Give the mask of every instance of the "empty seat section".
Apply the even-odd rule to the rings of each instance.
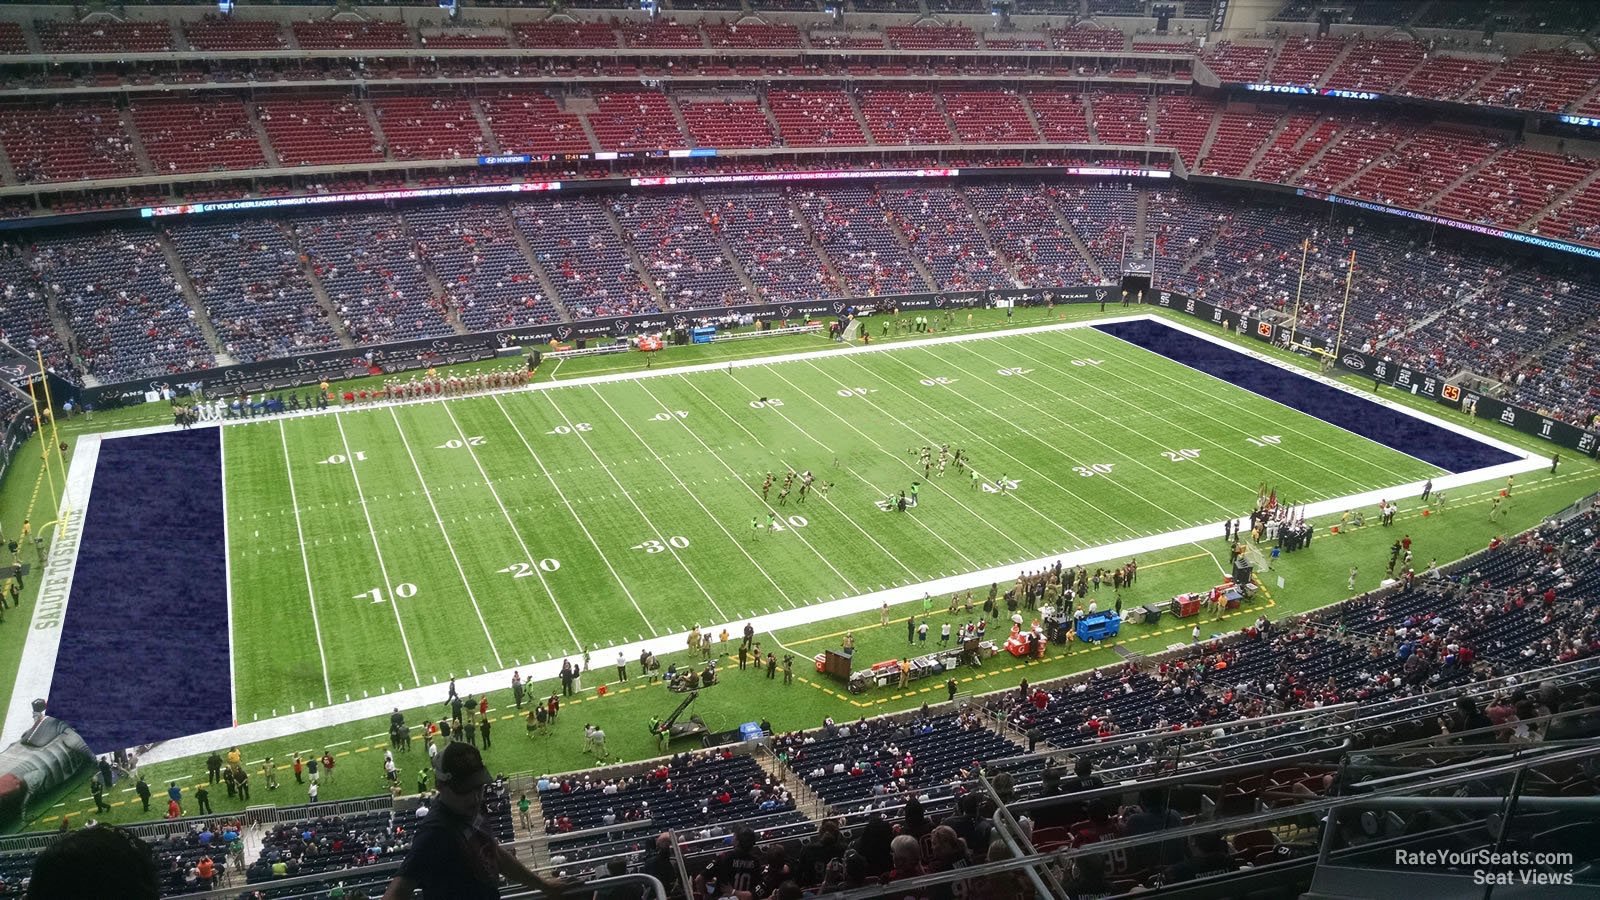
[[[867,188],[845,186],[822,192],[802,191],[795,194],[796,205],[807,217],[810,230],[831,260],[853,296],[867,297],[928,291],[929,287],[920,276],[904,247],[895,236],[874,191]]]
[[[614,48],[618,46],[618,35],[613,26],[600,22],[541,22],[537,23],[519,23],[512,28],[518,46],[529,48]]]
[[[1214,102],[1208,99],[1177,95],[1159,96],[1155,143],[1177,148],[1186,166],[1193,168],[1218,108]]]
[[[1149,144],[1152,132],[1150,120],[1150,97],[1140,94],[1100,92],[1093,95],[1091,102],[1094,114],[1094,129],[1101,143],[1142,146]]]
[[[234,97],[212,96],[198,101],[187,99],[134,99],[130,107],[140,138],[156,172],[190,172],[266,167],[266,160],[256,133],[251,124],[242,101]]]
[[[590,126],[603,150],[643,150],[680,149],[686,146],[685,138],[677,126],[675,117],[666,97],[658,92],[621,92],[602,94],[596,97],[597,111],[589,115]]]
[[[968,290],[1011,287],[1013,281],[998,256],[978,228],[956,188],[908,188],[886,185],[878,192],[878,201],[899,226],[908,241],[911,253],[919,259],[933,276],[940,290]]]
[[[506,89],[481,98],[480,103],[502,152],[509,154],[538,154],[586,153],[592,150],[579,115],[562,111],[558,103],[543,92],[531,89],[518,90]]]
[[[110,102],[92,101],[41,105],[25,103],[0,105],[0,136],[13,169],[20,182],[106,178],[138,174],[138,166],[132,140],[123,127],[120,111]]]
[[[769,147],[775,144],[771,126],[758,102],[753,99],[729,99],[720,100],[706,99],[678,101],[694,147],[740,148]]]
[[[518,245],[511,217],[502,205],[476,204],[442,204],[410,208],[401,213],[406,227],[445,287],[448,304],[470,330],[489,330],[551,322],[559,318],[531,264]]]
[[[1088,116],[1084,99],[1081,95],[1052,91],[1035,91],[1027,95],[1027,101],[1034,113],[1044,140],[1051,143],[1091,143],[1091,138],[1088,127]]]
[[[336,216],[306,215],[292,220],[297,238],[347,330],[359,343],[378,343],[450,334],[448,298],[437,296],[429,284],[419,262],[418,245],[395,212],[362,212]]]
[[[280,227],[272,221],[254,219],[231,222],[183,221],[167,230],[197,293],[206,308],[225,352],[242,362],[252,362],[295,353],[313,352],[338,346],[337,334],[310,287],[297,253]]]
[[[154,233],[144,228],[125,228],[44,240],[35,246],[34,259],[43,278],[58,287],[56,302],[72,329],[77,352],[89,373],[108,383],[212,367],[216,361],[194,320],[193,312],[174,278]]]
[[[39,21],[34,26],[45,53],[86,53],[153,52],[174,50],[171,26],[165,21],[113,21],[81,22]]]
[[[943,98],[945,107],[962,141],[973,143],[1036,143],[1041,140],[1030,121],[1022,100],[1017,94],[1006,91],[944,91]]]
[[[366,117],[357,101],[349,97],[302,98],[265,100],[258,103],[257,113],[282,164],[286,166],[335,164],[380,161],[383,155]]]
[[[386,144],[394,159],[441,159],[475,157],[487,152],[481,127],[472,109],[470,100],[460,97],[432,96],[410,96],[375,99],[371,100]]]
[[[193,49],[203,51],[229,51],[274,50],[287,48],[287,39],[281,24],[273,21],[252,21],[232,19],[207,18],[203,20],[183,23],[184,37]]]
[[[769,107],[779,126],[784,145],[795,147],[838,146],[865,146],[868,142],[854,113],[850,96],[840,91],[822,90],[771,90],[767,98]]]
[[[708,191],[704,197],[705,204],[721,223],[721,232],[733,250],[741,266],[768,301],[797,301],[840,296],[842,292],[823,265],[804,232],[793,218],[784,195],[776,191]]]
[[[409,29],[404,23],[385,21],[325,21],[294,22],[291,26],[299,47],[306,50],[369,49],[402,48],[411,47],[414,43]]]
[[[861,94],[861,109],[870,129],[874,143],[905,145],[955,143],[955,139],[932,93],[891,90],[867,90]]]
[[[1196,168],[1200,174],[1227,177],[1241,177],[1255,154],[1265,144],[1280,118],[1272,113],[1231,111],[1222,112],[1215,138],[1204,159],[1200,160]]]
[[[1035,286],[1074,286],[1094,281],[1091,270],[1057,216],[1048,195],[1059,192],[1059,185],[1035,183],[969,185],[962,189],[979,214],[997,249],[1011,261],[1021,284]]]
[[[590,197],[564,198],[542,198],[514,203],[511,208],[515,225],[521,231],[570,314],[582,318],[638,313],[654,309],[658,305],[633,267],[598,198]]]

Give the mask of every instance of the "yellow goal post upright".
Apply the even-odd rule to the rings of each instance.
[[[44,537],[47,529],[54,527],[58,536],[72,525],[72,502],[66,476],[67,472],[57,420],[42,354],[36,350],[36,360],[39,366],[39,377],[29,385],[29,395],[38,432],[42,443],[41,462],[41,476],[49,483],[52,500],[55,504],[55,517],[33,529],[33,537],[41,565],[45,560]],[[37,499],[38,487],[37,483],[25,516],[31,518]],[[40,389],[44,395],[42,407],[39,396]],[[57,482],[57,469],[60,473],[59,492]]]

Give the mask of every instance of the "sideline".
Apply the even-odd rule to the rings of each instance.
[[[300,411],[271,416],[280,422],[287,418],[345,413],[528,391],[557,390],[649,378],[720,371],[850,355],[1087,328],[1116,322],[1153,321],[1317,381],[1516,455],[1515,462],[1434,478],[1435,489],[1449,489],[1545,468],[1546,460],[1474,430],[1383,399],[1149,312],[1090,320],[802,352],[650,370],[597,375],[461,396],[419,398],[358,407]],[[1018,569],[1041,568],[1060,560],[1063,565],[1084,565],[1119,557],[1135,557],[1215,538],[1217,524],[1209,522],[1193,527],[1097,545],[1037,559],[1018,558],[991,569],[943,577],[919,584],[883,588],[854,597],[834,600],[709,625],[735,630],[748,620],[758,631],[769,632],[813,624],[827,619],[920,601],[924,595],[971,589],[985,581],[1011,581]],[[148,764],[205,753],[217,746],[258,742],[386,714],[396,706],[411,708],[436,704],[445,687],[441,683],[307,710],[163,742],[144,754]],[[1314,518],[1374,504],[1383,499],[1413,498],[1422,490],[1422,480],[1308,504],[1304,516]],[[645,649],[659,654],[682,650],[687,631],[604,648],[634,659]],[[475,693],[505,689],[513,669],[458,678],[458,689]],[[560,657],[516,667],[528,680],[553,680],[560,670]],[[162,426],[86,436],[97,441],[103,437],[175,431],[175,425]],[[56,632],[47,665],[38,671],[47,688],[60,632]],[[201,423],[197,427],[256,424],[257,419]],[[23,659],[26,671],[34,641],[32,635]],[[29,696],[19,680],[13,714],[19,697]],[[74,462],[73,476],[78,476],[82,454]]]
[[[62,497],[73,496],[79,498],[79,506],[69,512],[58,527],[40,581],[4,727],[0,731],[0,746],[10,746],[33,724],[32,701],[36,698],[48,698],[56,663],[88,508],[92,498],[91,490],[101,445],[101,434],[77,438]]]

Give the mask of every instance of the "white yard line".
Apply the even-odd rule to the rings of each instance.
[[[288,448],[285,429],[281,420],[279,421],[280,439],[283,447],[288,485],[306,581],[309,604],[318,646],[328,703],[333,703],[330,677],[324,648],[307,550],[305,543],[293,474],[293,464]],[[230,596],[230,618],[232,614],[231,594]]]
[[[415,682],[420,687],[421,682],[408,639],[398,608],[398,603],[377,536],[378,532],[373,523],[368,506],[355,465],[355,457],[350,447],[342,422],[342,417],[335,418],[345,451],[346,460],[350,468],[358,495],[359,503],[368,526],[369,532],[383,579],[386,593],[385,600],[391,606]]]
[[[913,579],[919,578],[918,574],[878,541],[849,514],[845,512],[830,500],[824,498],[823,502],[840,513],[844,521],[856,529],[860,534],[881,551],[884,555]],[[742,423],[718,406],[720,412],[759,444],[763,442]],[[810,439],[815,440],[792,422],[783,411],[781,407],[767,407],[789,425]],[[778,454],[779,463],[791,472],[796,470],[782,454]],[[711,399],[695,386],[693,387],[708,403],[712,403]],[[836,455],[832,449],[820,441],[815,441],[832,455]],[[737,376],[733,376],[737,384]]]
[[[539,580],[549,600],[573,641],[573,646],[582,652],[584,644],[577,636],[555,596],[539,564],[541,560],[533,554],[479,459],[469,439],[449,405],[442,406],[455,428],[464,447],[475,465],[521,548],[529,566]]]
[[[1001,581],[1011,582],[1019,572],[1046,568],[1060,560],[1064,566],[1087,565],[1113,559],[1145,556],[1179,546],[1217,540],[1217,525],[1209,523],[1163,534],[1150,535],[951,576],[749,618],[756,631],[765,633],[813,624],[831,618],[876,611],[885,603],[892,606],[921,602],[925,594],[937,596]],[[395,705],[408,710],[437,704],[437,685],[339,704],[164,742],[142,756],[146,765],[208,753],[217,746],[250,743],[286,737],[310,730],[388,714]],[[1375,505],[1380,499],[1416,495],[1424,482],[1420,482],[1307,504],[1307,519],[1338,513],[1350,508]],[[614,647],[628,658],[636,658],[642,649],[661,655],[683,651],[688,631]],[[507,689],[512,669],[457,679],[458,691],[476,693]],[[559,675],[559,658],[517,668],[527,680],[552,681]],[[1451,488],[1485,479],[1467,479],[1465,474],[1436,477],[1434,489]],[[1520,462],[1520,472],[1546,468],[1547,460],[1531,459]],[[1108,650],[1103,663],[1116,663],[1116,657]],[[1234,517],[1247,515],[1242,509]]]
[[[970,369],[951,361],[954,367],[977,380],[984,388],[999,391],[1016,399],[1037,414],[1054,421],[1104,448],[1109,452],[1186,492],[1219,510],[1227,509],[1226,505],[1136,457],[1130,453],[1015,393],[1009,389],[983,379]],[[1128,425],[1115,415],[1106,415],[1041,381],[1035,381],[1038,386],[1093,416],[1118,428],[1140,441],[1151,445],[1155,454],[1175,449],[1154,437]],[[1257,487],[1239,482],[1199,460],[1190,460],[1196,467],[1227,480],[1253,497]],[[1073,459],[1054,445],[1036,438],[1057,453],[1069,464]],[[1147,502],[1160,507],[1156,501],[1146,498]]]
[[[856,360],[850,360],[853,364],[877,380],[908,396],[940,417],[957,425],[981,441],[1040,477],[1043,483],[1054,487],[1066,493],[1080,503],[1088,503],[1069,488],[1008,452],[979,432],[913,394],[880,373],[874,372]],[[1056,519],[1030,504],[1013,490],[1003,490],[1002,495],[1011,497],[1036,516],[1071,539],[1075,546],[1087,546],[1089,542]],[[878,410],[881,415],[894,421],[921,438],[929,446],[938,446],[949,442],[937,440],[921,428],[911,424],[897,416],[869,397],[862,397],[864,401]],[[926,373],[922,373],[901,362],[920,377],[927,377]],[[963,396],[963,400],[979,409],[983,408],[981,404],[974,404]],[[984,409],[985,414],[1000,420],[1004,419]],[[821,368],[812,363],[811,367],[826,376]],[[980,472],[980,476],[987,482],[989,478]],[[1001,479],[1009,473],[1003,471]],[[969,466],[972,471],[978,471],[975,467]],[[1108,517],[1115,519],[1107,513]]]
[[[673,420],[725,469],[732,475],[734,479],[760,501],[762,507],[776,518],[779,512],[761,496],[757,490],[746,482],[743,476],[709,445],[682,419],[672,416]],[[791,530],[792,534],[796,537],[851,590],[860,589],[833,564],[827,555],[816,549],[799,531]],[[672,408],[663,402],[648,387],[643,381],[638,384],[659,408],[671,415]],[[722,409],[707,397],[707,401],[716,409]],[[694,389],[704,397],[704,393]]]
[[[1163,372],[1160,368],[1150,367],[1139,362],[1139,357],[1132,354],[1127,357],[1118,357],[1118,360],[1149,374],[1153,378],[1157,378],[1167,384],[1172,384],[1183,391],[1198,397],[1209,397],[1205,390],[1194,384],[1190,383],[1167,373]],[[1327,466],[1308,456],[1302,456],[1285,447],[1278,445],[1278,450],[1282,450],[1285,455],[1292,456],[1303,463],[1326,472],[1332,476],[1341,477],[1347,477],[1332,466]],[[1313,445],[1317,444],[1317,437],[1310,433],[1294,427],[1294,423],[1299,420],[1293,420],[1293,418],[1286,418],[1280,423],[1274,424],[1274,429],[1280,429],[1287,434],[1292,434],[1297,437],[1303,437],[1308,440]],[[1252,434],[1239,426],[1220,416],[1215,416],[1210,413],[1201,413],[1204,417],[1237,434],[1244,434],[1249,437],[1262,437],[1258,434]],[[1236,385],[1208,373],[1203,372],[1189,365],[1185,365],[1173,359],[1169,359],[1165,361],[1186,368],[1191,372],[1204,376],[1215,383],[1222,384],[1226,384],[1231,388],[1243,390]],[[1026,343],[1037,344],[1047,352],[1053,352],[1062,356],[1066,356],[1071,352],[1066,348],[1060,348],[1039,340],[1033,336],[1029,336]],[[1389,474],[1389,468],[1378,461],[1374,460],[1369,460],[1364,456],[1354,456],[1354,460],[1364,464],[1369,468],[1375,469],[1383,474]],[[1035,360],[1038,365],[1042,365],[1046,368],[1052,368],[1058,372],[1068,376],[1072,375],[1068,369],[1059,367],[1043,360]],[[1155,389],[1147,388],[1141,384],[1134,384],[1134,388],[1147,394],[1158,394]],[[1364,439],[1370,444],[1389,450],[1389,447],[1385,447],[1374,440],[1368,439]],[[1154,356],[1161,356],[1151,351],[1144,351],[1144,348],[1138,348],[1138,346],[1134,346],[1133,351],[1141,351],[1148,352]],[[1077,345],[1085,348],[1090,348],[1093,344],[1083,343]],[[1254,392],[1246,391],[1255,397],[1261,397],[1261,394],[1254,394]],[[1305,413],[1301,413],[1301,416],[1306,416],[1306,418],[1315,418],[1315,416],[1310,416]],[[1077,341],[1077,338],[1069,338],[1069,340]],[[1034,357],[1027,357],[1027,359],[1034,359]],[[1086,380],[1085,383],[1094,384]],[[1166,359],[1166,357],[1160,357],[1160,359]],[[1103,335],[1108,337],[1113,335]],[[1027,356],[1027,354],[1022,354],[1022,356]],[[1301,487],[1306,487],[1306,485],[1301,485]]]
[[[773,409],[782,419],[799,433],[804,439],[815,443],[837,459],[838,457],[838,451],[817,437],[810,431],[796,424],[781,407]],[[912,520],[938,541],[943,544],[952,552],[963,560],[970,566],[977,567],[978,564],[949,542],[933,528],[923,521],[921,517],[913,516]],[[872,483],[858,473],[852,468],[848,466],[842,467],[864,485],[873,490],[875,494],[882,494],[882,489]],[[871,536],[871,534],[857,525],[857,529],[861,531],[873,544],[881,549],[888,555],[899,563],[898,559]],[[847,513],[829,498],[825,497],[822,499],[831,507],[839,511],[849,521],[853,524],[855,524],[854,518]],[[854,429],[854,426],[842,417],[839,417],[837,413],[827,407],[825,403],[817,402],[818,406],[839,418],[848,426],[860,433],[858,429]],[[736,420],[729,416],[730,420],[734,421],[742,429],[754,439],[755,437],[749,430]],[[901,566],[914,578],[918,576],[902,563]],[[889,452],[881,445],[874,442],[875,446],[879,447],[880,451]],[[963,509],[971,510],[963,505]],[[807,397],[807,399],[815,399]]]
[[[390,406],[391,416],[434,517],[447,548],[453,560],[467,595],[482,628],[498,667],[503,667],[503,662],[486,621],[476,599],[475,594],[441,516],[409,442],[404,433],[396,411]]]
[[[750,554],[741,541],[734,537],[722,523],[703,503],[696,492],[683,482],[673,467],[664,460],[603,396],[597,389],[591,388],[596,396],[645,448],[685,493],[717,527],[778,593],[793,606],[796,602]]]
[[[574,379],[558,384],[537,384],[518,389],[529,391],[560,389],[582,385],[635,381],[666,411],[671,412],[647,387],[647,379],[701,372],[968,341],[996,339],[1126,321],[1154,321],[1392,409],[1517,455],[1518,461],[1434,478],[1435,491],[1495,480],[1545,468],[1547,461],[1492,437],[1370,394],[1159,316],[1142,314],[973,335],[956,335],[868,346]],[[1053,565],[1058,558],[1065,565],[1084,565],[1109,559],[1148,554],[1184,544],[1215,539],[1215,524],[1206,524],[1164,534],[1147,535],[1022,562],[753,617],[751,623],[762,632],[797,627],[836,617],[877,610],[881,605],[920,602],[924,594],[940,594],[1013,577],[1017,571]],[[436,702],[436,688],[421,687],[164,742],[143,756],[146,763],[155,763],[208,752],[218,745],[262,741],[388,713],[394,705],[412,709]],[[33,695],[46,696],[60,631],[45,640],[37,630],[30,632],[6,733],[14,738],[31,720],[26,679],[31,673],[41,685]],[[1376,504],[1380,499],[1415,496],[1424,483],[1420,481],[1307,504],[1305,515],[1310,518]],[[101,433],[80,437],[69,479],[80,497],[86,497]],[[643,649],[662,654],[682,650],[687,631],[619,647],[618,651],[631,656]],[[460,679],[458,688],[474,692],[503,689],[511,674],[508,670]],[[520,668],[533,680],[553,680],[559,672],[559,659]],[[689,433],[746,488],[760,495],[689,429]],[[68,590],[77,547],[71,544],[71,560],[62,560]],[[175,430],[169,425],[121,432],[117,436]],[[290,413],[282,417],[343,414],[343,409]],[[445,398],[425,398],[406,403],[447,402]],[[44,608],[42,601],[34,613],[36,624]],[[48,642],[48,660],[38,651]],[[68,591],[60,590],[62,604]]]
[[[1123,381],[1117,385],[1123,392],[1112,391],[1096,384],[1092,378],[1074,374],[1069,368],[1062,368],[1047,361],[1018,350],[1018,355],[1035,365],[1039,365],[1068,378],[1072,384],[1086,388],[1098,395],[1133,408],[1142,415],[1165,420],[1167,424],[1211,446],[1215,450],[1231,460],[1251,466],[1262,464],[1260,460],[1253,460],[1244,453],[1229,447],[1223,447],[1215,437],[1208,437],[1187,427],[1182,421],[1183,415],[1197,415],[1215,424],[1220,430],[1259,440],[1259,434],[1253,434],[1221,416],[1212,415],[1192,407],[1186,407],[1179,415],[1167,416],[1154,413],[1131,400],[1126,389],[1130,388],[1139,393],[1135,396],[1160,396],[1160,392],[1144,387],[1135,380]],[[1174,384],[1205,399],[1217,399],[1196,388],[1192,388],[1183,381],[1153,370],[1135,362],[1118,357],[1117,362],[1123,362],[1145,373],[1150,378],[1159,378],[1165,383]],[[1320,469],[1327,474],[1341,480],[1347,479],[1345,474],[1300,454],[1281,444],[1274,448],[1284,455],[1300,461],[1313,469]],[[1269,428],[1309,440],[1314,444],[1317,439],[1295,428],[1293,423],[1298,419],[1285,417],[1282,421],[1275,421]],[[1320,495],[1314,497],[1315,489],[1287,476],[1280,476],[1285,483],[1301,489],[1301,500],[1320,500]],[[1072,348],[1053,348],[1042,341],[1033,341],[1048,351],[1060,354],[1072,354]],[[1380,468],[1363,456],[1358,459],[1372,468]],[[1082,352],[1094,352],[1092,348],[1085,347]],[[1304,413],[1298,418],[1313,418]],[[1202,376],[1206,373],[1189,370]],[[1225,380],[1220,384],[1227,384]]]
[[[91,489],[101,446],[101,434],[83,436],[77,439],[65,483],[82,505],[63,516],[50,547],[50,553],[39,576],[39,585],[0,741],[6,747],[19,739],[33,723],[32,700],[49,697],[87,512],[92,501]]]
[[[218,431],[220,489],[223,526],[224,586],[229,653],[230,691],[230,721],[237,726],[239,719],[239,710],[237,702],[237,654],[233,651],[238,645],[234,637],[234,610],[232,588],[231,561],[233,545],[229,538],[229,523],[227,498],[229,482],[227,476],[225,438],[226,431]]]
[[[644,613],[624,578],[617,571],[588,528],[582,517],[567,498],[557,478],[553,477],[521,429],[497,397],[493,398],[499,409],[558,496],[593,548],[597,556],[604,564],[648,629],[655,635],[659,632]],[[581,651],[584,647],[580,641],[577,645]],[[551,593],[552,604],[557,602]]]
[[[619,493],[642,519],[647,530],[655,536],[718,614],[719,618],[726,619],[726,614],[706,587],[687,565],[672,542],[670,536],[657,527],[651,518],[634,499],[633,492],[623,485],[573,421],[556,403],[553,396],[547,393],[545,397],[551,408],[572,431],[572,436],[576,437],[594,459],[598,467],[612,482],[617,488]],[[645,621],[654,636],[659,633],[646,616]]]

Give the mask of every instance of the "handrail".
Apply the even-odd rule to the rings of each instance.
[[[641,885],[657,900],[668,900],[666,889],[655,876],[645,873],[627,873],[620,875],[610,876],[582,883],[582,891],[567,891],[565,896],[588,896],[590,891],[601,892],[611,888],[632,885]],[[501,900],[524,900],[524,898],[547,897],[551,895],[539,890],[515,890],[510,893],[501,893]]]

